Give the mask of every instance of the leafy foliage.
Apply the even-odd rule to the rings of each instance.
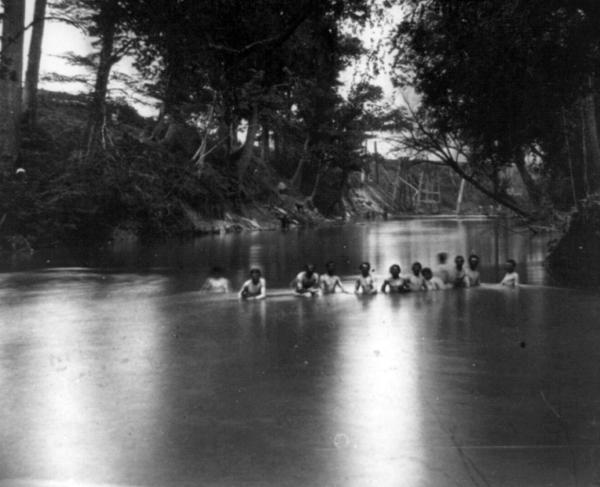
[[[471,158],[481,171],[493,174],[514,163],[519,167],[535,204],[541,204],[541,198],[558,178],[566,173],[567,141],[577,148],[572,131],[579,116],[578,104],[596,89],[595,82],[600,64],[600,7],[597,3],[584,0],[537,0],[522,2],[482,0],[416,1],[403,1],[411,13],[399,27],[395,38],[397,83],[414,85],[420,95],[432,129],[457,135],[470,149]],[[530,172],[526,162],[533,155],[543,161],[543,179],[536,180]],[[560,204],[563,195],[554,204]]]

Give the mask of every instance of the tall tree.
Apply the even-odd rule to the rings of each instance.
[[[42,43],[44,34],[47,0],[35,0],[34,15],[28,58],[23,99],[23,108],[24,118],[30,127],[36,124],[37,113],[37,100],[40,66],[42,51]]]
[[[134,12],[130,6],[138,4],[133,0],[61,0],[53,4],[54,11],[60,16],[70,19],[77,19],[73,23],[94,40],[93,45],[99,50],[84,59],[85,63],[95,66],[95,75],[94,88],[91,94],[88,119],[85,130],[84,139],[87,156],[91,156],[104,144],[103,131],[107,116],[106,103],[111,72],[115,64],[127,54],[134,42],[129,27]]]
[[[253,2],[238,0],[221,0],[210,2],[155,0],[139,0],[132,27],[137,39],[135,54],[138,65],[150,79],[156,80],[155,92],[163,102],[164,118],[171,128],[187,123],[201,113],[217,127],[216,142],[222,150],[210,152],[220,157],[237,182],[237,193],[243,197],[247,168],[260,159],[263,163],[267,159],[291,178],[298,161],[306,168],[297,170],[299,185],[308,195],[313,194],[325,170],[336,165],[332,160],[332,153],[338,161],[353,159],[351,155],[343,156],[338,143],[340,129],[336,111],[344,104],[338,92],[340,72],[361,52],[360,41],[348,32],[347,22],[365,23],[371,12],[371,0],[305,0],[293,3],[283,0],[260,0]],[[271,138],[275,143],[278,157],[269,157]],[[247,127],[242,145],[237,141],[241,127]],[[206,153],[206,138],[202,137],[198,154]],[[176,131],[162,127],[158,134]],[[262,151],[254,147],[260,136]]]
[[[458,135],[470,146],[470,151],[482,172],[490,165],[515,165],[521,174],[534,207],[541,207],[550,192],[554,175],[564,173],[565,160],[564,113],[573,120],[582,103],[585,109],[585,129],[591,149],[597,145],[594,96],[598,89],[594,82],[600,63],[600,4],[586,0],[533,0],[525,2],[482,0],[406,0],[410,12],[395,36],[397,81],[412,84],[420,94],[433,129]],[[529,163],[532,153],[543,160],[542,177],[533,174]],[[594,160],[600,157],[600,152],[594,150],[591,155]],[[583,170],[581,163],[576,169],[580,174]],[[599,188],[596,178],[594,191]]]
[[[24,0],[4,0],[2,4],[4,8],[2,19],[2,49],[0,56],[0,173],[7,174],[13,171],[19,152],[19,127],[21,115],[22,82],[23,60],[24,30],[25,5]]]

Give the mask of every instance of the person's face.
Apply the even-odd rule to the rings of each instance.
[[[327,271],[329,275],[333,275],[335,272],[335,264],[331,263],[327,265]]]
[[[256,283],[257,282],[259,281],[261,276],[260,272],[254,271],[252,272],[251,273],[251,277],[252,281]]]
[[[474,270],[478,267],[479,261],[479,259],[477,258],[470,258],[469,261],[469,265],[472,270]]]
[[[431,280],[432,276],[432,273],[430,272],[425,272],[424,274],[423,272],[423,276],[427,281]]]
[[[458,269],[462,268],[464,264],[464,259],[462,257],[458,257],[455,259],[455,263]]]
[[[370,271],[370,267],[365,265],[366,266],[361,266],[360,271],[361,269],[361,274],[363,277],[367,277],[368,276]]]
[[[396,265],[395,265],[390,268],[390,272],[392,276],[392,277],[396,278],[399,276],[400,272],[400,267]]]
[[[515,270],[515,266],[511,263],[507,263],[505,266],[505,270],[510,273],[514,272]]]
[[[412,266],[413,273],[416,275],[419,275],[421,271],[422,266],[420,264],[416,263]]]
[[[308,277],[312,276],[312,275],[315,271],[315,266],[313,265],[307,265],[306,268],[306,273]]]

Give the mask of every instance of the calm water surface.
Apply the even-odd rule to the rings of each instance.
[[[316,486],[497,486],[585,486],[600,483],[600,299],[597,293],[547,287],[542,262],[549,236],[534,238],[490,222],[409,221],[312,230],[205,238],[189,243],[143,249],[125,248],[102,251],[38,253],[28,261],[4,262],[0,282],[0,486],[195,486],[199,485]],[[381,278],[395,261],[407,269],[413,260],[431,264],[442,249],[453,255],[475,251],[482,257],[484,280],[494,283],[500,276],[496,263],[515,257],[527,286],[515,291],[498,287],[366,298],[340,294],[316,299],[294,298],[283,293],[286,285],[304,262],[335,259],[340,273],[350,282],[360,260],[370,260]],[[263,302],[241,303],[233,296],[208,296],[197,293],[209,268],[216,264],[226,267],[228,277],[239,286],[251,265],[261,265],[275,296]]]

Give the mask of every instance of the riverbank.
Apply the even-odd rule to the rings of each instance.
[[[566,230],[560,238],[552,243],[546,266],[554,279],[569,286],[590,288],[600,286],[600,202],[592,201],[587,203],[571,216]]]
[[[200,161],[194,157],[199,136],[193,128],[186,126],[176,128],[178,138],[155,138],[156,121],[143,119],[132,108],[122,104],[109,104],[110,121],[107,125],[102,151],[90,158],[81,148],[87,114],[87,100],[78,94],[41,93],[38,126],[24,133],[18,171],[1,182],[0,203],[0,252],[28,253],[35,249],[64,246],[93,245],[108,241],[134,241],[147,242],[202,235],[329,225],[360,219],[367,220],[425,216],[416,208],[401,207],[391,185],[376,184],[370,176],[368,154],[360,164],[349,164],[345,171],[335,168],[305,185],[289,169],[298,166],[296,153],[286,167],[284,159],[266,161],[256,149],[243,178],[239,177],[235,152],[228,158],[218,152],[218,144]],[[451,210],[454,202],[442,201],[437,210]],[[307,167],[304,173],[309,175],[314,168]],[[477,211],[473,201],[468,211]]]
[[[136,240],[147,242],[177,237],[329,224],[359,215],[361,205],[351,203],[347,210],[342,203],[345,180],[339,170],[327,174],[322,187],[302,188],[277,160],[267,162],[256,150],[242,179],[238,173],[237,160],[241,146],[227,156],[218,142],[208,141],[213,146],[200,161],[196,156],[199,142],[197,130],[183,123],[171,125],[166,134],[157,134],[157,121],[141,118],[131,107],[117,103],[108,104],[109,119],[105,128],[102,150],[91,155],[82,150],[89,103],[84,96],[61,93],[42,92],[40,96],[38,125],[33,129],[24,131],[18,170],[1,181],[0,204],[0,250],[7,252],[28,252],[36,248],[91,244],[115,240]]]

